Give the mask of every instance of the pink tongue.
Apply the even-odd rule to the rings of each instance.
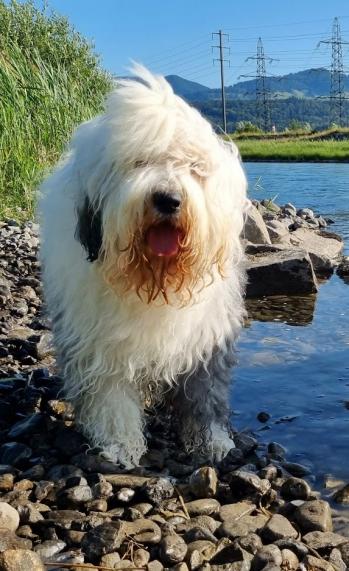
[[[181,231],[166,223],[163,223],[158,225],[150,227],[147,233],[147,238],[146,236],[147,243],[154,255],[161,256],[172,256],[177,254],[179,247],[179,243],[181,236]]]

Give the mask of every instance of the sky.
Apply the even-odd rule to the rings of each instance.
[[[175,74],[211,87],[219,87],[219,62],[212,62],[218,57],[217,42],[217,36],[212,37],[212,33],[221,29],[227,36],[223,37],[225,49],[225,84],[229,85],[253,76],[256,72],[256,61],[245,59],[255,56],[258,37],[262,38],[265,54],[275,61],[267,61],[267,74],[280,75],[314,67],[330,67],[332,49],[326,44],[317,45],[319,41],[331,38],[333,18],[339,17],[343,39],[349,40],[349,0],[341,0],[222,0],[48,0],[48,6],[67,17],[76,29],[93,42],[104,67],[113,74],[126,76],[132,60],[146,64],[152,71],[166,75]],[[349,72],[349,44],[342,47],[345,70]],[[37,6],[42,6],[42,0],[35,0]]]

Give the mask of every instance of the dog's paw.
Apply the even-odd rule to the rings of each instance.
[[[234,441],[228,435],[227,431],[217,425],[213,425],[211,428],[211,438],[210,449],[212,460],[215,464],[221,462],[231,449],[235,447]]]
[[[141,457],[146,451],[145,447],[140,445],[130,448],[123,446],[115,445],[105,446],[101,452],[101,456],[107,460],[115,464],[123,467],[127,469],[131,469],[135,468],[139,466]]]

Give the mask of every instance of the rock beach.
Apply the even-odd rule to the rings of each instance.
[[[48,323],[42,311],[39,265],[36,260],[37,228],[33,223],[17,227],[3,221],[0,229],[0,351],[0,571],[91,570],[100,568],[189,571],[229,571],[315,569],[344,570],[349,563],[349,537],[337,532],[329,503],[317,497],[307,478],[308,468],[288,461],[286,450],[275,442],[263,446],[251,433],[234,434],[236,446],[218,466],[202,465],[195,458],[185,455],[175,441],[163,439],[168,420],[159,418],[157,426],[149,419],[149,453],[143,467],[131,472],[124,471],[90,450],[84,438],[75,428],[73,407],[60,397],[61,380],[57,374]],[[253,267],[252,258],[279,258],[284,266],[294,248],[289,238],[300,229],[321,236],[325,222],[306,210],[300,212],[290,204],[280,207],[263,201],[256,206],[259,216],[254,217],[263,227],[264,244],[247,244],[247,254]],[[311,287],[316,288],[312,257],[301,250],[308,268]],[[268,413],[262,413],[261,422],[269,420]]]

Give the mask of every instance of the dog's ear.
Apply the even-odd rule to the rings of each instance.
[[[101,212],[93,208],[87,196],[83,204],[83,205],[77,208],[77,214],[78,220],[75,235],[85,249],[88,255],[86,260],[92,262],[98,259],[102,243],[102,229]]]

